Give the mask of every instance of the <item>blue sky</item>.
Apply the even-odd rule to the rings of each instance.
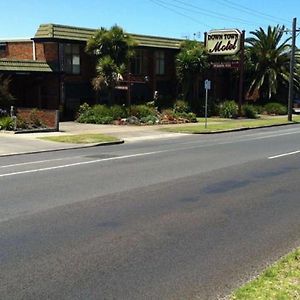
[[[203,33],[212,29],[231,28],[245,29],[247,33],[260,27],[265,28],[269,25],[284,24],[291,28],[292,17],[298,17],[298,27],[300,27],[300,0],[279,0],[214,0],[210,1],[198,0],[115,0],[108,1],[102,0],[8,0],[0,0],[1,8],[0,29],[0,38],[33,37],[39,24],[46,23],[54,23],[81,27],[98,28],[102,26],[107,27],[117,24],[124,28],[127,32],[181,38],[188,37],[203,40]]]

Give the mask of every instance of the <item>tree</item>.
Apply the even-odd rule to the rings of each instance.
[[[291,46],[288,44],[290,37],[282,41],[285,27],[277,25],[276,27],[269,26],[266,32],[261,28],[258,30],[250,32],[253,36],[245,40],[248,45],[246,48],[246,55],[248,75],[250,79],[248,93],[251,97],[255,92],[261,99],[265,101],[269,100],[278,93],[280,86],[287,86],[289,79],[289,70]],[[295,71],[295,84],[296,88],[299,87],[299,73]],[[296,69],[299,69],[299,54],[296,57]]]
[[[135,44],[134,40],[129,35],[125,33],[121,27],[114,25],[108,30],[102,27],[102,28],[96,31],[95,35],[91,37],[87,43],[86,50],[90,55],[96,56],[97,60],[96,71],[96,76],[92,82],[93,86],[96,91],[105,90],[108,92],[110,101],[112,101],[114,88],[124,74],[130,59],[134,53],[133,48]]]
[[[6,77],[6,78],[2,75],[0,73],[0,108],[8,109],[15,99],[9,90],[9,86],[11,81],[10,77]]]
[[[196,100],[197,101],[199,89],[199,80],[200,76],[204,71],[208,69],[208,57],[205,49],[203,45],[196,41],[187,40],[182,43],[180,51],[176,57],[176,70],[178,79],[182,86],[184,100],[187,100],[192,107]]]

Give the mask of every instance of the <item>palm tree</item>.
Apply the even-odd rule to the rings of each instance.
[[[269,100],[278,93],[279,86],[287,86],[289,79],[289,73],[290,53],[291,47],[288,43],[290,39],[289,37],[282,42],[285,27],[277,25],[276,27],[268,26],[267,33],[261,28],[258,30],[250,32],[253,36],[245,40],[248,45],[246,49],[247,68],[250,79],[250,84],[248,92],[249,95],[257,94],[263,100]],[[299,73],[295,72],[295,84],[297,88],[299,85]],[[299,65],[299,56],[296,57],[296,66]]]
[[[97,60],[96,71],[96,76],[92,81],[93,86],[96,91],[107,90],[109,95],[110,102],[112,101],[114,88],[124,73],[131,57],[134,53],[133,48],[135,44],[134,40],[129,35],[125,33],[121,27],[114,25],[109,30],[102,27],[87,41],[86,52],[91,55],[96,56]]]

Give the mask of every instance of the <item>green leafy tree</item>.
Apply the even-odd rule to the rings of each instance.
[[[196,41],[188,40],[182,43],[180,51],[176,58],[176,70],[178,79],[181,84],[183,93],[184,99],[188,101],[192,108],[195,101],[197,101],[199,90],[199,79],[201,75],[204,71],[208,69],[208,57],[205,49],[203,45]]]
[[[291,47],[289,43],[290,37],[283,40],[283,36],[285,27],[277,25],[276,27],[268,26],[267,32],[261,28],[260,29],[249,33],[253,36],[245,40],[248,46],[246,47],[246,57],[249,85],[248,94],[250,95],[257,94],[262,101],[267,101],[278,94],[280,87],[287,87],[289,79],[289,70]],[[299,88],[299,72],[295,71],[295,84],[296,88]],[[299,70],[299,53],[296,56],[296,70]]]
[[[9,87],[11,80],[10,76],[5,78],[3,75],[0,75],[0,108],[5,108],[5,109],[9,108],[10,104],[11,106],[12,104],[15,99],[11,93],[10,92]]]
[[[105,90],[109,93],[110,102],[113,100],[113,92],[116,85],[122,78],[128,65],[130,59],[134,52],[135,41],[129,35],[125,33],[121,27],[114,25],[109,30],[103,27],[96,32],[87,42],[86,51],[97,58],[96,75],[92,82],[93,86],[96,91]]]

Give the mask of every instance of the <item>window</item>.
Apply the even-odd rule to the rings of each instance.
[[[140,75],[142,74],[143,66],[143,55],[142,51],[136,51],[135,56],[131,59],[130,72],[135,75]]]
[[[66,73],[73,74],[80,74],[80,48],[78,44],[65,44],[64,49],[64,70]]]
[[[0,53],[5,53],[6,51],[6,47],[7,47],[6,43],[0,43]]]
[[[156,75],[164,75],[165,73],[165,55],[164,51],[159,50],[161,51],[155,51],[155,57],[156,65],[155,63],[156,71]]]

